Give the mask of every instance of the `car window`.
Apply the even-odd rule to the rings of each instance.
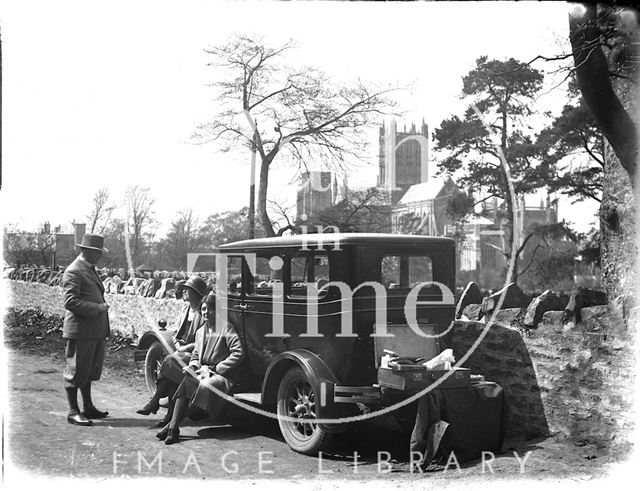
[[[227,258],[227,273],[228,293],[237,295],[241,293],[242,277],[242,256],[231,256]]]
[[[291,293],[292,296],[307,296],[312,286],[320,292],[325,284],[329,282],[330,276],[329,258],[326,252],[310,251],[305,252],[301,252],[292,257],[290,265]]]
[[[248,294],[272,296],[274,287],[277,283],[282,283],[283,279],[283,260],[280,256],[272,254],[260,255],[256,256],[255,270],[250,272],[248,284]]]
[[[391,289],[400,288],[412,288],[420,283],[433,281],[433,275],[432,262],[430,256],[410,255],[386,255],[381,260],[381,282],[385,288]]]

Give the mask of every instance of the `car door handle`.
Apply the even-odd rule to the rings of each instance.
[[[251,310],[252,307],[250,305],[246,304],[239,304],[235,306],[236,311],[237,310],[244,311]]]

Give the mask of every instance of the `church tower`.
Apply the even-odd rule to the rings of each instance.
[[[405,123],[402,131],[398,132],[395,119],[391,119],[388,123],[383,123],[379,132],[379,165],[378,186],[395,191],[393,193],[394,197],[392,201],[395,203],[404,192],[411,186],[428,180],[429,143],[428,127],[423,118],[420,130],[416,130],[416,126],[413,122],[408,130]]]

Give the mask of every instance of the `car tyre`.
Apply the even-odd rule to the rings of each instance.
[[[329,433],[316,422],[319,403],[316,398],[313,387],[301,367],[295,367],[286,372],[279,386],[277,401],[277,411],[279,427],[286,442],[294,451],[308,455],[315,455],[328,447],[332,439],[333,435]],[[284,419],[285,416],[295,420]]]
[[[145,358],[145,381],[148,389],[151,394],[155,394],[158,375],[161,364],[164,358],[167,354],[164,347],[160,341],[156,341],[148,348]]]

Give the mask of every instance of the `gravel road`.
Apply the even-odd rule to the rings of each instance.
[[[109,410],[110,417],[90,427],[77,427],[66,423],[66,403],[61,377],[64,360],[60,354],[42,354],[12,349],[7,352],[9,408],[5,437],[5,446],[8,456],[4,480],[11,481],[20,476],[103,479],[149,477],[207,479],[245,479],[256,480],[283,479],[290,483],[334,480],[367,481],[374,479],[390,483],[401,480],[408,488],[423,486],[425,479],[442,487],[476,483],[481,480],[501,481],[515,479],[563,478],[571,475],[572,480],[590,479],[601,472],[603,457],[586,447],[579,448],[555,439],[523,443],[496,456],[490,466],[479,461],[426,474],[411,473],[408,459],[408,444],[392,421],[381,419],[356,424],[339,437],[336,452],[323,458],[304,456],[291,451],[280,436],[276,421],[251,416],[242,427],[214,426],[209,422],[189,423],[183,429],[184,442],[168,447],[154,437],[157,430],[150,427],[163,415],[145,417],[134,413],[148,398],[142,380],[134,376],[124,376],[116,370],[107,370],[94,389],[94,401],[99,408]]]

